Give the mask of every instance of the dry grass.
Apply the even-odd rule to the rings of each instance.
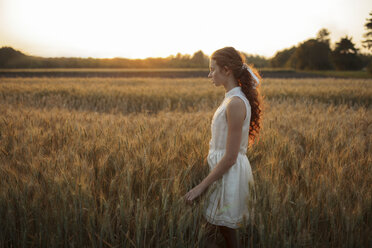
[[[203,247],[205,240],[205,221],[201,214],[205,198],[204,194],[192,208],[184,204],[181,197],[208,174],[206,159],[210,134],[210,121],[215,109],[223,98],[223,90],[214,88],[206,79],[57,79],[36,78],[32,79],[3,79],[0,83],[0,247],[61,247]],[[334,80],[330,79],[282,80],[271,79],[263,83],[262,91],[266,98],[263,127],[259,141],[247,154],[251,162],[255,180],[256,201],[248,203],[254,211],[253,219],[240,233],[244,246],[265,247],[366,247],[371,244],[372,198],[372,108],[372,80]]]

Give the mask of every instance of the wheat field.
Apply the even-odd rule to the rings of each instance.
[[[212,115],[224,96],[223,88],[216,88],[206,79],[118,78],[1,78],[0,86],[0,247],[204,247],[206,240],[206,222],[201,214],[207,194],[202,195],[193,206],[186,205],[182,198],[185,193],[200,182],[208,173],[207,157]],[[368,247],[372,245],[372,79],[322,79],[264,79],[261,89],[264,99],[264,112],[263,125],[258,141],[246,152],[253,170],[255,199],[247,202],[254,215],[239,231],[243,247]],[[218,238],[222,248],[223,238],[218,234]]]

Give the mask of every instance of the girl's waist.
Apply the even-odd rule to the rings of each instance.
[[[222,153],[222,154],[226,152],[226,149],[221,149],[211,148],[210,147],[209,152],[208,154],[217,153]],[[247,152],[245,148],[240,148],[239,150],[239,154],[237,155],[241,154],[242,155],[246,155],[246,151]]]

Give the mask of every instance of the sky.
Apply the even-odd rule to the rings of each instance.
[[[361,42],[366,31],[364,25],[372,9],[372,0],[366,0],[247,0],[100,0],[0,0],[0,47],[9,46],[22,51],[28,55],[48,57],[84,57],[107,58],[119,57],[130,58],[165,57],[178,54],[192,54],[199,50],[209,55],[217,49],[227,46],[232,46],[245,53],[271,57],[278,51],[296,45],[310,38],[315,38],[321,27],[330,30],[331,44],[337,42],[347,34],[358,47],[362,49]]]

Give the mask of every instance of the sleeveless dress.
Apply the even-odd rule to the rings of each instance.
[[[228,103],[234,95],[239,97],[244,101],[246,108],[246,117],[243,124],[242,131],[242,137],[239,151],[236,162],[221,178],[210,185],[210,189],[209,196],[206,200],[206,204],[203,211],[203,215],[209,223],[220,226],[224,226],[235,229],[241,227],[244,219],[248,219],[249,216],[247,200],[249,195],[249,185],[253,185],[254,182],[250,164],[246,154],[248,143],[249,128],[251,115],[251,107],[246,97],[242,91],[240,85],[226,92],[223,101],[214,114],[211,125],[212,136],[209,145],[209,151],[207,159],[210,170],[214,168],[224,155],[226,150],[226,144],[228,128],[227,122],[226,109]]]

